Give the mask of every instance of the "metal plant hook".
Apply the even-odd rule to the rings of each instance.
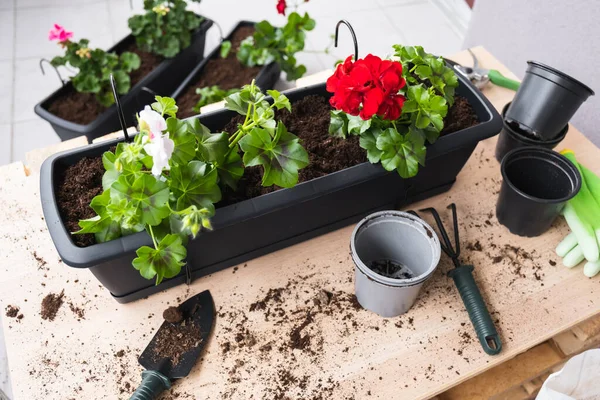
[[[45,75],[45,71],[43,65],[44,62],[50,65],[55,71],[58,77],[61,82],[61,83],[63,87],[66,83],[66,80],[63,79],[58,69],[48,60],[44,58],[42,58],[39,63],[42,74]]]
[[[335,37],[334,45],[337,49],[338,43],[339,29],[340,25],[344,24],[345,25],[349,28],[354,44],[354,61],[358,60],[358,44],[355,32],[350,23],[346,20],[341,20],[336,24]]]
[[[222,28],[220,24],[213,20],[213,26],[214,24],[217,28],[219,32],[220,37],[220,41],[223,42],[225,39]]]
[[[125,120],[123,111],[117,90],[116,82],[112,73],[110,79],[111,86],[116,106],[119,119],[126,141],[129,142],[131,141],[129,134],[128,134]]]

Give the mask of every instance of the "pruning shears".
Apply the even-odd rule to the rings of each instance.
[[[520,82],[511,79],[504,76],[497,70],[480,68],[478,60],[474,53],[469,48],[468,50],[473,59],[473,67],[468,67],[452,62],[454,68],[460,73],[465,76],[479,89],[481,89],[490,82],[498,86],[506,88],[515,91],[517,91],[520,85]]]

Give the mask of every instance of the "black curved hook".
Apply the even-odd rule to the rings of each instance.
[[[116,106],[119,119],[126,141],[129,142],[131,141],[129,134],[128,134],[125,120],[123,111],[117,90],[116,83],[113,74],[110,74],[110,80],[111,86]]]
[[[48,60],[44,58],[42,58],[39,63],[42,74],[45,75],[45,71],[43,65],[44,62],[48,63],[55,71],[61,83],[63,87],[65,85],[67,81],[62,78],[58,69]]]
[[[354,30],[351,25],[347,20],[340,20],[336,25],[334,46],[337,47],[338,45],[338,40],[339,28],[341,24],[342,24],[346,25],[349,29],[354,43],[354,61],[358,60],[358,44],[356,36]]]

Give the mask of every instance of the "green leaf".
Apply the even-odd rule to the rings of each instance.
[[[214,85],[214,86],[199,88],[196,89],[196,93],[200,96],[198,101],[193,108],[194,112],[200,113],[202,107],[209,104],[215,103],[221,101],[226,98],[226,97],[239,91],[239,89],[221,90],[218,86]]]
[[[238,152],[234,150],[232,150],[223,161],[217,164],[218,174],[220,181],[234,190],[238,189],[237,188],[237,183],[244,173],[244,166],[241,158]]]
[[[170,163],[171,165],[176,164],[186,164],[195,157],[196,149],[195,150],[196,140],[193,134],[189,130],[188,121],[180,120],[174,117],[170,117],[166,120],[167,128],[167,132],[169,132],[170,136],[174,143],[174,148]]]
[[[248,103],[241,99],[241,92],[238,92],[231,95],[227,96],[225,100],[226,104],[225,104],[227,109],[237,112],[242,115],[246,115],[248,108]]]
[[[377,139],[381,134],[382,130],[376,128],[375,129],[371,129],[365,132],[360,136],[359,143],[361,148],[367,150],[367,157],[369,161],[374,164],[380,162],[382,153],[384,153],[377,146]]]
[[[170,174],[170,186],[174,195],[177,200],[177,210],[182,210],[192,205],[203,208],[215,203],[221,200],[221,192],[217,182],[218,175],[216,169],[201,161],[191,161],[186,165],[177,165],[172,168]]]
[[[154,110],[162,115],[167,115],[171,117],[175,117],[178,110],[178,108],[174,99],[167,97],[155,96],[156,102],[152,103],[151,106]]]
[[[359,116],[345,115],[348,120],[348,127],[347,129],[349,134],[355,135],[359,135],[365,132],[371,127],[371,123],[372,119],[364,120]]]
[[[131,52],[123,52],[125,53],[121,53],[120,58],[121,64],[123,69],[128,72],[135,70],[136,70],[140,67],[141,63],[140,57],[136,54]]]
[[[125,72],[121,70],[117,70],[112,72],[116,83],[118,93],[121,94],[125,94],[129,91],[130,85],[130,80],[129,75]]]
[[[244,152],[243,161],[246,166],[262,165],[264,170],[263,178],[262,182],[263,186],[270,186],[274,184],[283,187],[293,187],[298,181],[298,170],[308,165],[308,154],[299,142],[299,138],[288,132],[284,124],[280,122],[277,125],[275,137],[271,136],[267,129],[255,128],[239,142],[241,148]]]
[[[115,181],[119,178],[120,174],[115,165],[116,156],[113,152],[108,151],[103,154],[102,158],[103,164],[105,171],[102,178],[102,186],[105,191],[110,188]]]
[[[382,166],[389,171],[396,169],[401,177],[408,178],[415,176],[418,172],[419,164],[424,165],[426,149],[422,141],[414,135],[406,134],[402,135],[392,127],[382,132],[382,133],[377,139],[377,148],[382,151],[381,158]]]
[[[169,215],[169,209],[167,203],[169,199],[169,188],[166,183],[159,180],[148,174],[142,174],[130,184],[126,176],[122,176],[111,186],[111,197],[113,202],[117,202],[124,198],[131,203],[133,207],[137,208],[141,214],[141,223],[149,225],[158,225],[163,219]]]
[[[220,50],[220,54],[221,58],[227,58],[231,50],[232,46],[232,45],[231,41],[227,40],[226,40],[222,42]]]
[[[332,136],[346,139],[348,132],[348,115],[340,110],[332,110],[330,113],[330,121],[329,132]]]
[[[288,98],[283,94],[275,90],[267,90],[267,94],[271,96],[274,100],[274,104],[273,105],[278,109],[276,110],[280,110],[284,108],[291,112],[291,104]]]
[[[147,246],[143,246],[136,251],[137,256],[133,261],[133,265],[135,269],[139,270],[141,275],[147,279],[152,279],[156,276],[156,285],[160,284],[164,278],[173,278],[179,274],[183,265],[186,265],[183,261],[187,255],[187,249],[183,246],[181,237],[174,234],[168,234],[161,240],[156,249]]]

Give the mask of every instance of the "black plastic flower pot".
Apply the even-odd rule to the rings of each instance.
[[[169,97],[176,99],[185,92],[191,86],[195,84],[205,69],[209,61],[220,56],[220,50],[221,48],[220,43],[201,63],[196,66],[176,89],[172,92],[171,92]],[[262,67],[255,79],[256,85],[264,92],[273,89],[280,77],[281,71],[279,64],[273,62]],[[249,21],[239,21],[224,39],[231,41],[233,35],[240,27],[253,26],[257,23]]]
[[[180,275],[155,286],[153,281],[146,280],[130,265],[141,245],[153,245],[150,237],[144,232],[83,248],[75,245],[60,216],[55,191],[61,171],[85,157],[99,156],[113,146],[118,140],[109,141],[53,155],[44,162],[41,171],[41,197],[43,210],[49,231],[60,256],[67,265],[77,268],[88,268],[112,294],[118,302],[125,303],[249,260],[357,222],[367,215],[380,210],[391,209],[441,193],[449,189],[479,142],[495,135],[500,131],[502,124],[500,116],[486,98],[465,78],[459,77],[460,85],[457,92],[468,99],[479,119],[478,125],[440,137],[437,142],[428,148],[426,164],[413,179],[403,179],[395,172],[388,172],[379,165],[364,163],[284,189],[220,208],[212,220],[214,230],[200,235],[189,242],[187,263]],[[221,110],[199,116],[201,122],[213,131],[219,131],[237,114],[228,110]],[[310,95],[331,96],[325,89],[325,83],[286,92],[292,103]]]
[[[496,208],[496,215],[500,223],[508,228],[511,233],[521,236],[532,237],[539,236],[548,230],[568,200],[575,196],[581,187],[581,177],[577,168],[565,157],[560,154],[548,149],[536,147],[514,149],[505,156],[501,165],[501,170],[503,181]]]
[[[557,137],[581,105],[590,95],[594,95],[594,91],[579,81],[562,72],[541,63],[533,61],[528,61],[528,67],[523,81],[506,113],[506,121],[513,123],[517,123],[520,127],[543,140],[551,140]]]
[[[503,121],[503,128],[499,135],[495,151],[495,157],[500,163],[508,152],[516,148],[529,147],[541,147],[549,149],[555,148],[566,136],[568,132],[569,125],[566,125],[561,131],[558,136],[553,139],[545,140],[536,138],[521,131],[513,124],[508,123],[504,118],[507,110],[511,103],[504,106],[502,113]]]
[[[133,86],[127,94],[121,97],[121,101],[127,126],[134,126],[136,122],[136,113],[146,105],[154,98],[141,88],[147,88],[156,93],[170,93],[180,84],[182,77],[186,75],[203,60],[207,30],[212,26],[213,21],[205,18],[198,29],[193,33],[191,45],[182,51],[173,58],[164,60],[148,74]],[[65,95],[74,90],[73,85],[69,82],[36,105],[34,109],[35,113],[50,124],[62,141],[85,135],[89,142],[98,137],[119,130],[120,126],[116,106],[112,105],[102,113],[92,122],[86,125],[75,123],[61,118],[49,112],[49,106],[58,98]],[[107,51],[119,53],[128,48],[135,40],[134,35],[129,35],[112,47]]]

